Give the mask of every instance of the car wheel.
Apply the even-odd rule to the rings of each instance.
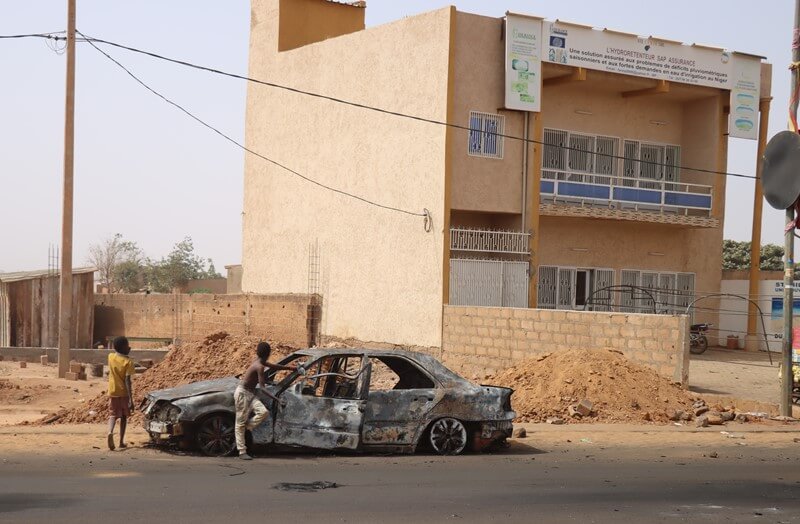
[[[429,433],[429,440],[433,450],[442,455],[457,455],[463,452],[466,447],[468,439],[466,427],[459,420],[452,418],[443,418],[435,421],[431,426]]]
[[[235,440],[235,430],[233,416],[218,414],[205,418],[196,430],[195,440],[199,450],[205,455],[218,457],[230,455],[236,449]]]

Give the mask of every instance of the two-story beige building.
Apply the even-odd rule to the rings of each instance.
[[[245,143],[251,149],[318,182],[386,206],[431,216],[429,231],[422,217],[378,207],[317,186],[255,155],[246,158],[243,233],[243,292],[318,292],[323,296],[323,335],[408,345],[441,346],[442,304],[666,312],[683,311],[695,291],[719,291],[726,177],[708,172],[726,171],[730,90],[544,61],[541,65],[540,113],[505,109],[506,21],[445,8],[365,30],[363,3],[345,4],[321,0],[252,0],[250,77],[359,104],[366,108],[265,85],[249,84]],[[697,319],[715,321],[715,317],[698,310]],[[421,118],[408,118],[368,108],[376,108]],[[588,28],[560,22],[560,27]]]

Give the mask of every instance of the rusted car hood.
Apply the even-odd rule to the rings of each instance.
[[[233,392],[240,380],[235,377],[228,377],[226,378],[197,382],[172,388],[153,391],[149,393],[149,396],[156,400],[168,400],[172,401],[199,395],[221,392]]]

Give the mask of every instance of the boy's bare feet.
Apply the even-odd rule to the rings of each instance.
[[[114,449],[115,451],[114,436],[112,433],[109,433],[107,437],[107,440],[108,448],[113,451]]]
[[[119,448],[123,449],[128,447],[126,443],[120,442],[119,446],[118,446]]]

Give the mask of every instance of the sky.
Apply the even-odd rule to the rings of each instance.
[[[186,235],[194,240],[196,254],[212,258],[218,270],[241,261],[241,216],[243,197],[243,162],[245,153],[149,93],[86,44],[77,45],[75,154],[74,265],[86,265],[89,246],[117,233],[137,243],[150,258],[161,258]],[[42,39],[0,40],[0,272],[47,268],[48,245],[60,242],[66,56],[52,51]],[[765,56],[774,65],[769,137],[786,128],[793,1],[767,0],[758,3],[742,0],[676,0],[647,7],[629,0],[518,1],[456,0],[458,10],[498,17],[512,11],[693,43],[702,43]],[[244,0],[140,0],[133,2],[78,0],[77,27],[85,34],[236,73],[247,74],[250,3]],[[121,50],[108,51],[147,83],[238,140],[243,140],[246,82],[179,67]],[[1,0],[0,35],[65,30],[67,0]],[[728,178],[724,238],[749,241],[751,232],[754,180]],[[374,26],[448,5],[446,1],[368,0],[367,26]],[[756,141],[730,139],[728,171],[753,175],[756,167]],[[783,213],[764,204],[763,242],[782,243]]]

